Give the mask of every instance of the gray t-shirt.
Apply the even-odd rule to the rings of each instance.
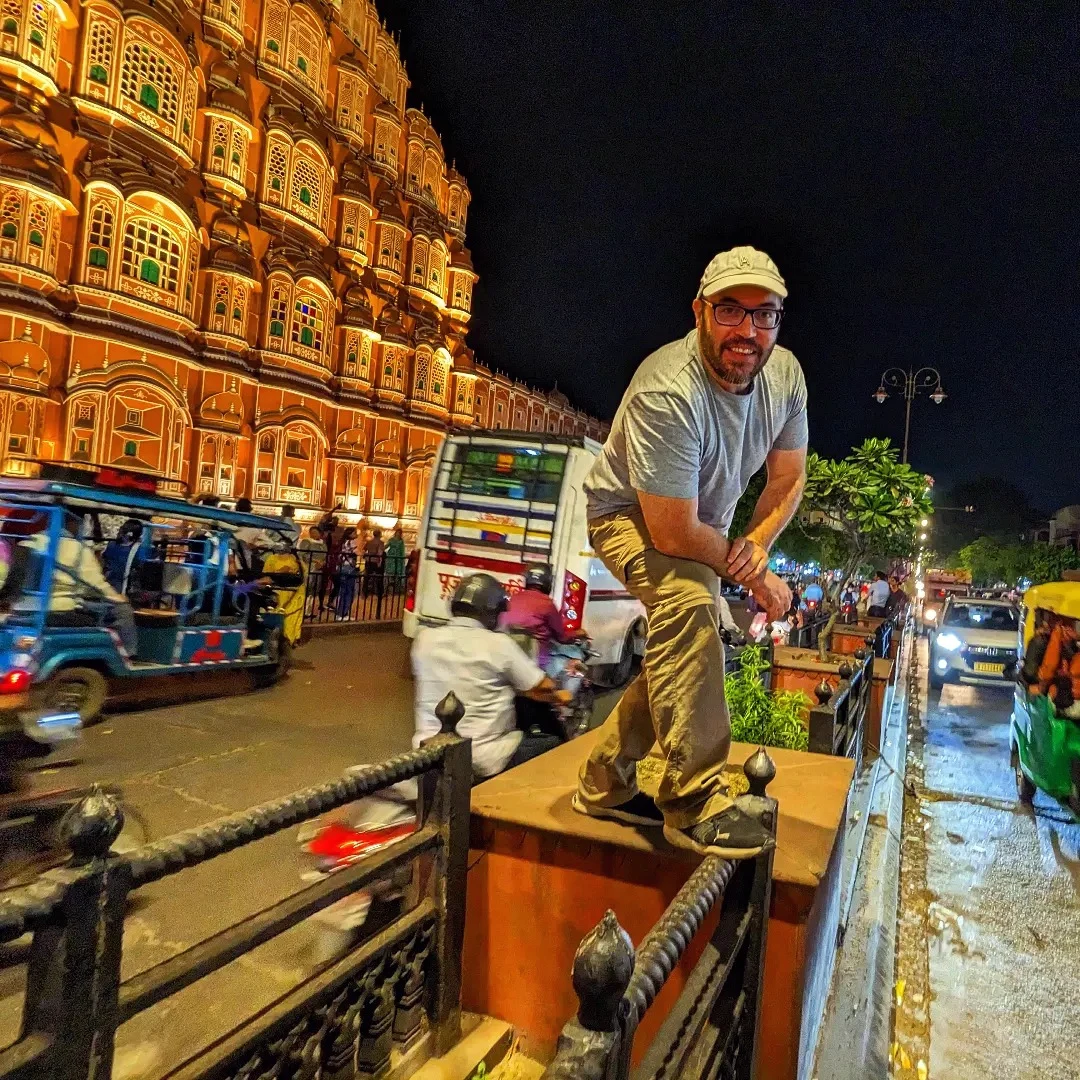
[[[638,506],[636,491],[677,498],[698,497],[699,520],[726,533],[737,502],[771,449],[798,449],[808,445],[805,380],[800,365],[790,351],[777,346],[746,395],[724,392],[709,376],[699,355],[696,330],[656,351],[640,365],[624,395],[606,443],[585,481],[589,520]]]

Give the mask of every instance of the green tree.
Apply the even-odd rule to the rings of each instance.
[[[870,565],[886,559],[913,556],[920,519],[931,510],[928,477],[899,461],[899,454],[888,439],[870,438],[840,461],[829,460],[812,453],[807,458],[807,483],[800,514],[805,518],[812,517],[815,511],[823,517],[825,526],[838,534],[845,557],[840,564],[842,573],[835,592],[863,565]]]
[[[960,566],[970,571],[974,585],[990,586],[1001,584],[1013,586],[1026,579],[1034,585],[1049,581],[1060,580],[1064,571],[1080,568],[1080,554],[1071,548],[1051,545],[1047,543],[1004,543],[993,537],[981,536],[959,550],[958,559]]]

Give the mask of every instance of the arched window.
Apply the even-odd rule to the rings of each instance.
[[[101,64],[95,64],[90,66],[88,76],[91,81],[103,84],[107,84],[108,78],[106,69]]]
[[[288,310],[286,292],[281,286],[276,286],[271,293],[269,309],[269,337],[279,339],[285,338],[285,322]],[[276,342],[280,346],[281,342]]]
[[[112,24],[97,17],[91,26],[87,53],[88,67],[88,80],[101,84],[108,84],[108,71],[113,59],[114,37]]]
[[[171,125],[176,123],[179,109],[180,83],[172,66],[164,56],[141,42],[133,41],[125,46],[121,75],[121,93],[161,116]]]
[[[291,187],[292,199],[291,211],[317,224],[320,220],[321,169],[317,168],[314,162],[294,151],[293,158]]]
[[[216,145],[213,150],[213,157],[221,159],[224,159],[225,155],[225,148],[221,145]]]
[[[323,348],[324,325],[321,305],[310,296],[305,295],[297,298],[294,307],[294,317],[291,336],[294,345],[298,344],[321,352]]]
[[[31,245],[38,247],[43,247],[43,237],[41,232],[37,230],[31,230],[29,234],[28,240]]]
[[[17,238],[18,230],[14,222],[6,221],[0,227],[0,236],[12,239]]]
[[[173,293],[177,292],[182,247],[166,226],[151,218],[137,218],[126,223],[124,233],[122,271],[126,276],[137,278]]]
[[[279,192],[283,191],[288,171],[289,150],[281,142],[276,141],[271,144],[267,161],[267,167],[268,187],[270,191]],[[275,197],[274,202],[281,201]]]

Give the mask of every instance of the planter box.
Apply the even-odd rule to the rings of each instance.
[[[578,814],[571,806],[578,768],[600,734],[596,730],[474,788],[472,795],[472,832],[463,971],[463,1007],[511,1022],[531,1056],[549,1059],[562,1026],[575,1012],[578,1004],[570,982],[572,959],[581,939],[611,907],[637,945],[696,867],[698,859],[666,844],[659,829],[639,829]],[[850,759],[774,749],[770,751],[778,770],[768,792],[779,801],[779,816],[762,1001],[758,1080],[808,1080],[834,964],[840,906],[840,871],[848,799],[854,772]],[[707,919],[639,1029],[640,1045],[648,1045],[678,995],[714,923]],[[734,743],[728,759],[738,767],[756,748]]]

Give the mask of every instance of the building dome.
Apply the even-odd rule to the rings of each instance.
[[[408,340],[408,335],[401,321],[401,314],[393,303],[388,302],[383,308],[376,325],[377,330],[384,341],[401,344],[406,344]]]
[[[63,166],[54,129],[42,110],[25,98],[0,102],[0,174],[11,179],[20,179],[67,199],[70,189],[68,176]]]
[[[238,116],[250,123],[252,118],[250,103],[244,91],[239,72],[232,62],[221,58],[211,66],[208,78],[209,100],[213,106]]]
[[[406,223],[397,199],[392,193],[386,193],[380,197],[377,203],[378,216],[381,221],[396,224],[404,228]]]
[[[211,228],[210,264],[219,268],[233,270],[253,279],[255,268],[247,226],[237,217],[225,211],[216,218]]]
[[[348,287],[343,298],[344,319],[345,325],[371,330],[375,325],[372,308],[365,287],[359,282],[355,282]]]

